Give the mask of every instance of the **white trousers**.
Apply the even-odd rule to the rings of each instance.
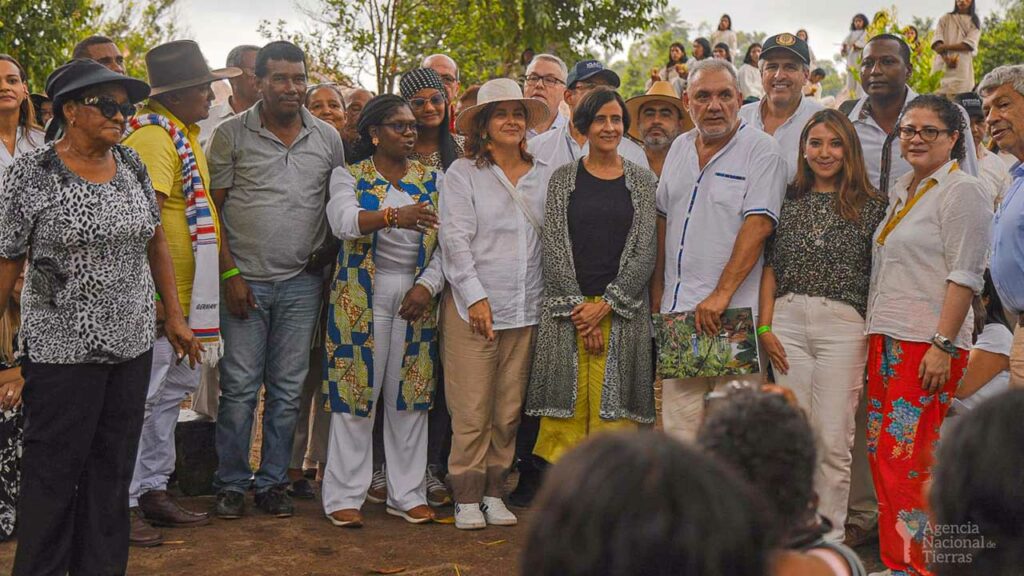
[[[199,385],[200,367],[190,368],[187,359],[176,365],[175,351],[166,337],[160,337],[154,343],[151,375],[146,399],[144,419],[133,476],[130,486],[129,499],[131,508],[137,506],[139,496],[149,491],[166,489],[167,481],[175,466],[176,455],[174,435],[181,403]]]
[[[776,383],[791,389],[808,415],[812,426],[818,436],[820,457],[815,476],[815,487],[819,497],[819,513],[833,521],[833,529],[827,536],[831,541],[842,541],[849,500],[851,476],[851,450],[854,444],[855,416],[861,391],[864,387],[867,356],[867,338],[865,334],[865,322],[858,311],[848,304],[825,298],[789,294],[776,299],[773,320],[773,331],[784,347],[789,367],[787,375],[775,369]]]
[[[383,433],[387,480],[388,506],[406,511],[426,503],[425,475],[427,462],[427,410],[397,410],[397,399],[400,392],[400,375],[407,325],[397,314],[405,294],[414,284],[412,275],[383,273],[378,269],[374,279],[373,310],[374,363],[373,378],[373,395],[374,409],[378,400],[384,403],[384,419]],[[359,509],[364,502],[371,482],[373,469],[372,440],[374,417],[377,411],[373,409],[367,417],[344,413],[332,413],[327,462],[322,489],[324,510],[328,514],[345,509]]]
[[[760,385],[762,378],[761,373],[742,376],[705,377],[686,379],[662,379],[662,419],[664,432],[677,439],[689,443],[695,442],[705,415],[705,393],[724,390],[729,386],[756,387]]]

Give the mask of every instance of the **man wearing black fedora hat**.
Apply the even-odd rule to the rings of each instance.
[[[157,46],[146,54],[147,72],[152,89],[148,103],[128,123],[129,134],[123,142],[137,151],[148,170],[157,198],[173,263],[179,300],[194,331],[204,340],[205,364],[214,366],[220,355],[218,235],[216,210],[207,192],[210,181],[207,162],[200,145],[198,122],[208,117],[213,94],[210,82],[239,76],[243,71],[236,68],[210,70],[197,44],[190,40],[178,40]],[[162,542],[161,535],[145,521],[157,526],[184,527],[206,524],[209,520],[208,514],[189,511],[178,505],[165,489],[175,463],[174,431],[181,401],[198,387],[200,369],[175,362],[165,338],[159,337],[155,345],[146,405],[146,414],[129,495],[132,517],[130,543],[137,546],[155,546]],[[158,320],[162,314],[161,302],[157,302]]]

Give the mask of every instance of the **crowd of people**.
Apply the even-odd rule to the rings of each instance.
[[[294,515],[294,499],[317,499],[334,527],[362,527],[366,501],[414,525],[434,521],[439,508],[452,504],[458,530],[516,525],[515,507],[535,507],[522,573],[561,574],[747,574],[864,574],[852,547],[877,534],[883,563],[895,574],[953,573],[953,554],[925,538],[930,523],[976,524],[995,547],[970,551],[987,575],[1020,567],[1020,491],[1011,466],[1024,453],[1018,428],[1024,367],[1024,65],[997,67],[975,87],[950,77],[938,94],[917,95],[909,85],[913,48],[901,35],[866,36],[867,18],[858,14],[843,52],[858,71],[860,97],[836,111],[808,92],[815,70],[806,32],[776,34],[748,47],[739,69],[731,62],[739,47],[728,15],[710,40],[672,45],[667,66],[653,71],[645,94],[625,99],[618,75],[595,59],[568,65],[555,54],[530,54],[522,81],[498,77],[463,92],[456,61],[437,53],[402,75],[397,95],[310,82],[305,53],[289,41],[237,46],[222,69],[212,70],[195,41],[169,41],[146,53],[147,82],[125,75],[121,50],[110,38],[90,36],[46,80],[45,94],[29,94],[27,74],[14,57],[0,54],[0,329],[0,532],[18,538],[14,575],[124,574],[129,548],[161,545],[164,529],[245,517],[250,506],[280,518]],[[653,329],[660,316],[693,313],[697,330],[715,337],[729,308],[752,310],[762,369],[746,376],[660,378]],[[216,506],[209,513],[182,506],[167,486],[175,470],[175,427],[184,401],[216,423]],[[962,38],[935,41],[948,69],[961,75],[978,43],[972,1],[959,0],[938,27]],[[257,411],[262,410],[259,467],[249,465]],[[214,107],[213,84],[230,83],[231,97]],[[519,485],[505,494],[513,468]]]

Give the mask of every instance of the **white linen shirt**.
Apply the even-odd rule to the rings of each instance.
[[[332,233],[341,240],[354,240],[370,234],[361,233],[358,222],[359,215],[364,209],[358,202],[355,192],[356,180],[347,166],[338,166],[332,172],[330,182],[330,197],[326,210]],[[399,229],[385,229],[378,232],[374,252],[374,264],[377,271],[387,273],[412,273],[415,269],[420,247],[421,233],[415,230]],[[427,266],[415,282],[428,289],[432,296],[438,295],[445,286],[441,259],[435,249]],[[389,207],[399,208],[416,203],[405,191],[397,191],[389,184],[385,197],[380,204],[381,209]],[[443,178],[443,173],[437,171],[438,186]]]
[[[903,158],[900,146],[900,141],[895,132],[891,135],[887,134],[864,108],[869,98],[861,98],[851,111],[849,117],[859,137],[870,181],[875,188],[886,193],[891,204],[895,197],[894,189],[896,180],[913,169]],[[973,136],[969,128],[970,120],[965,110],[957,105],[967,128],[962,136],[965,140],[966,151],[975,150]],[[978,176],[979,172],[976,154],[967,154],[964,162],[961,163],[961,169],[969,175]],[[908,86],[904,106],[919,95]],[[884,172],[888,175],[886,186],[882,186],[881,177]],[[883,155],[888,142],[888,163],[884,161]]]
[[[0,175],[2,175],[4,169],[11,165],[16,157],[40,147],[44,145],[44,132],[34,128],[25,129],[19,125],[16,129],[14,152],[13,156],[5,145],[0,144]]]
[[[557,129],[554,128],[529,140],[528,149],[531,155],[546,162],[553,170],[565,164],[576,162],[589,153],[589,140],[585,140],[582,147],[570,136],[569,122],[566,123]],[[618,147],[619,155],[650,171],[650,166],[645,152],[640,146],[623,136]]]
[[[824,106],[810,98],[801,96],[801,101],[793,115],[777,128],[772,136],[779,144],[781,152],[787,163],[787,182],[792,182],[796,174],[799,154],[800,137],[804,127],[813,115],[817,112],[824,109]],[[762,106],[767,104],[764,100],[744,105],[738,115],[749,124],[761,131],[764,132],[764,125],[762,115]]]
[[[553,131],[565,126],[568,122],[568,118],[559,111],[555,117],[552,124],[547,131]],[[544,132],[539,132],[533,128],[529,128],[526,133],[526,138],[528,141],[542,134]]]
[[[228,100],[211,107],[208,118],[201,120],[197,123],[200,129],[199,142],[204,151],[208,151],[207,144],[215,128],[228,119],[236,115]]]
[[[979,180],[961,170],[954,170],[952,160],[918,185],[919,191],[932,180],[938,182],[920,198],[902,220],[888,235],[884,245],[879,245],[877,239],[891,217],[906,204],[910,197],[909,187],[915,175],[910,171],[897,180],[886,218],[880,223],[873,237],[873,261],[867,313],[867,333],[882,334],[904,341],[930,342],[936,332],[949,281],[980,293],[984,285],[983,275],[991,239],[993,208],[990,198]],[[945,334],[958,348],[970,349],[974,314],[970,309],[957,334]]]
[[[715,289],[731,255],[736,238],[746,217],[750,215],[767,215],[777,222],[785,190],[786,165],[775,139],[743,123],[729,143],[700,170],[696,146],[697,130],[691,130],[674,141],[667,155],[656,196],[658,212],[666,218],[664,295],[660,307],[662,313],[691,311]],[[756,313],[763,257],[759,257],[757,263],[733,296],[729,307],[751,307]]]
[[[985,186],[993,201],[993,206],[998,206],[1013,182],[1010,171],[1003,159],[983,146],[981,146],[978,162],[980,171],[979,178]]]
[[[468,323],[468,308],[486,297],[491,308],[494,330],[513,329],[539,324],[543,284],[541,237],[505,187],[512,184],[496,166],[477,167],[473,159],[460,159],[451,164],[439,189],[440,205],[440,245],[444,274],[451,287],[456,308],[461,318]],[[550,165],[541,158],[535,158],[534,165],[517,183],[515,188],[524,200],[536,222],[543,224],[548,182],[551,174]]]

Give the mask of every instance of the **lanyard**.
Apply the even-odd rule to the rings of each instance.
[[[879,245],[884,246],[887,237],[910,211],[917,202],[930,190],[938,184],[938,180],[933,177],[897,212],[891,214],[882,231],[879,235],[876,241]],[[949,171],[951,173],[958,168],[958,163],[954,162]]]

